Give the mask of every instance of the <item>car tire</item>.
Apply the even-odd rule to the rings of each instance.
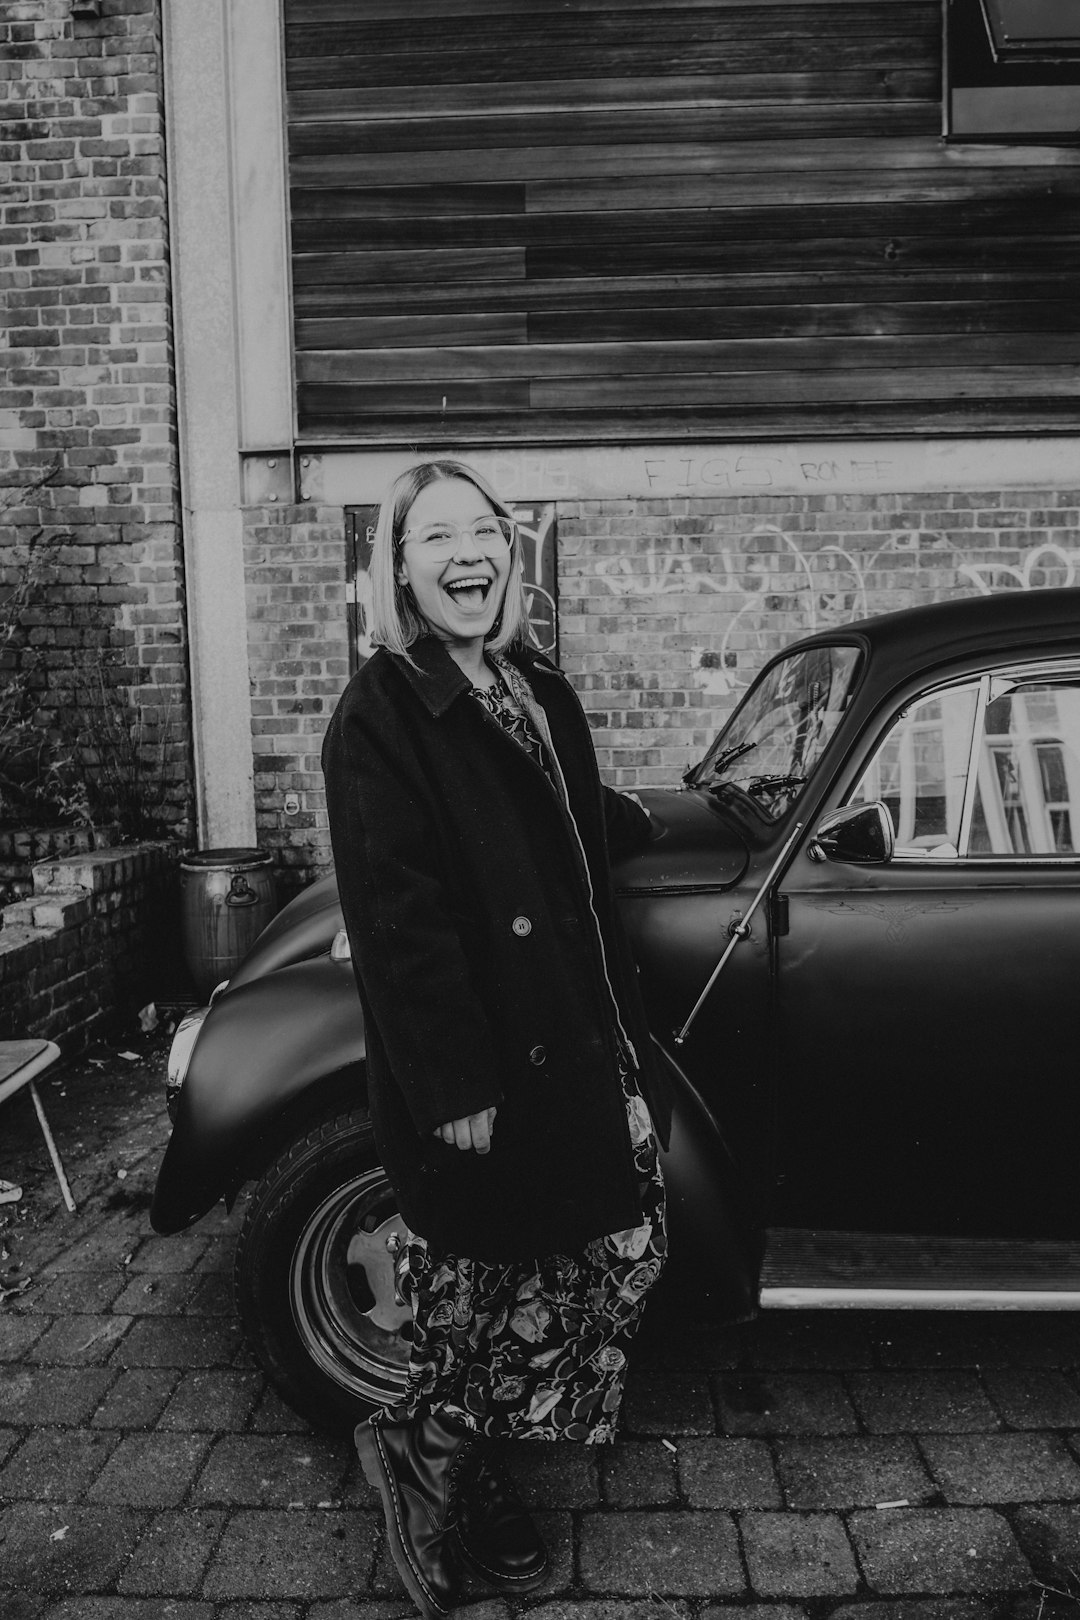
[[[394,1299],[393,1257],[385,1245],[391,1231],[407,1232],[376,1151],[368,1113],[360,1108],[320,1121],[280,1152],[252,1193],[235,1248],[234,1285],[239,1314],[251,1347],[272,1384],[290,1406],[321,1429],[350,1436],[354,1425],[376,1408],[394,1402],[403,1390],[411,1333],[411,1313]]]

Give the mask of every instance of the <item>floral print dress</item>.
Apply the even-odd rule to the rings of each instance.
[[[413,1337],[406,1390],[393,1415],[400,1418],[435,1409],[490,1438],[567,1439],[593,1444],[613,1440],[629,1352],[648,1292],[661,1273],[667,1249],[664,1187],[653,1124],[632,1072],[624,1066],[621,1077],[643,1212],[640,1226],[594,1239],[577,1255],[549,1255],[532,1261],[493,1264],[443,1252],[412,1233],[397,1260],[400,1285],[413,1310]],[[474,697],[550,772],[543,741],[515,696],[505,689],[473,690]]]

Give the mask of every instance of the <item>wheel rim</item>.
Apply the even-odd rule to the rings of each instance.
[[[411,1337],[411,1312],[393,1301],[393,1261],[385,1240],[395,1230],[404,1238],[407,1230],[384,1172],[377,1168],[359,1175],[334,1190],[310,1216],[298,1238],[291,1261],[290,1288],[293,1319],[302,1344],[318,1369],[348,1395],[373,1405],[391,1404],[404,1388]]]

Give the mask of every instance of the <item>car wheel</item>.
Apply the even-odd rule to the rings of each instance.
[[[288,1404],[318,1426],[336,1433],[348,1432],[373,1409],[398,1399],[403,1388],[411,1338],[411,1312],[394,1301],[393,1259],[385,1244],[391,1232],[407,1232],[379,1160],[367,1112],[356,1109],[324,1121],[279,1153],[252,1194],[237,1243],[234,1278],[239,1313],[251,1345],[266,1374]]]

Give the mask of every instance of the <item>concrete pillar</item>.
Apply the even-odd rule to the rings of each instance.
[[[293,418],[279,0],[163,0],[171,264],[176,342],[185,568],[190,633],[198,832],[201,847],[253,844],[256,839],[243,545],[243,450],[273,451],[288,462],[292,453]]]

